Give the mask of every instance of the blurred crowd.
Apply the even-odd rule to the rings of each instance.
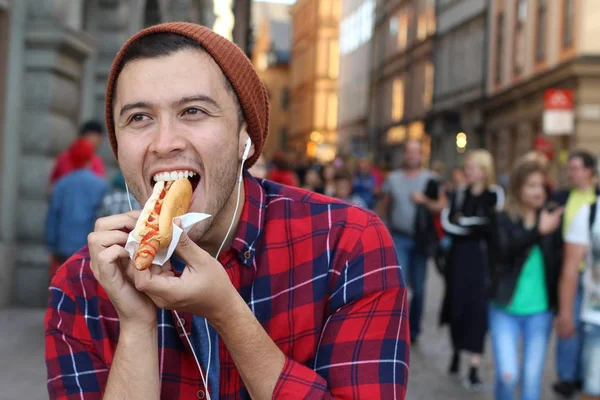
[[[569,156],[567,170],[570,186],[564,190],[556,190],[549,179],[547,156],[533,150],[515,162],[510,173],[500,179],[494,171],[494,161],[489,151],[478,149],[468,152],[462,167],[447,171],[442,162],[433,161],[430,169],[425,168],[421,142],[408,140],[403,148],[402,167],[392,171],[374,163],[367,154],[335,158],[332,162],[323,164],[294,153],[279,151],[269,160],[261,157],[249,172],[255,177],[302,188],[374,211],[385,221],[393,238],[400,264],[411,293],[409,317],[412,345],[419,345],[428,261],[433,260],[437,272],[444,277],[445,293],[440,309],[440,325],[448,325],[453,351],[447,372],[456,375],[463,373],[464,387],[471,392],[482,388],[479,368],[486,338],[491,338],[495,368],[495,399],[514,399],[518,386],[522,400],[540,399],[544,365],[552,331],[556,329],[558,336],[555,363],[558,380],[552,384],[555,392],[568,398],[580,390],[584,399],[600,399],[600,218],[596,218],[600,193],[595,155],[582,151],[574,152]],[[79,137],[58,158],[50,177],[49,209],[46,224],[46,245],[52,256],[52,272],[80,248],[84,246],[97,218],[141,208],[139,203],[129,194],[122,173],[106,176],[104,165],[96,153],[104,134],[103,125],[91,120],[82,126]],[[461,368],[465,352],[468,356],[468,369]]]

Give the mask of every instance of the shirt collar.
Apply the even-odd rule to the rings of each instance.
[[[266,214],[266,195],[262,186],[256,179],[252,177],[248,171],[244,170],[244,177],[245,199],[243,208],[241,214],[237,232],[232,244],[231,248],[238,253],[238,256],[242,263],[250,267],[253,263],[257,247],[264,227]]]

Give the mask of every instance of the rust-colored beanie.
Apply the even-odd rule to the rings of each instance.
[[[248,133],[255,147],[254,155],[246,161],[245,167],[250,168],[259,157],[268,133],[269,117],[269,100],[267,91],[257,74],[249,59],[237,45],[204,26],[181,22],[170,22],[149,27],[139,32],[127,41],[118,53],[113,63],[108,79],[105,104],[106,124],[111,146],[116,158],[118,158],[113,112],[113,94],[118,76],[117,71],[121,70],[121,61],[131,44],[143,37],[158,33],[175,33],[196,41],[215,61],[231,84],[237,96],[245,118]]]

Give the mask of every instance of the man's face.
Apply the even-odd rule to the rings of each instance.
[[[404,162],[407,167],[411,169],[419,168],[422,164],[422,149],[420,143],[413,141],[409,141],[406,145],[404,153]]]
[[[95,149],[98,149],[102,141],[102,134],[99,132],[89,131],[84,134],[84,137],[93,145]]]
[[[190,212],[204,212],[214,216],[194,226],[189,233],[191,239],[198,242],[218,216],[229,199],[235,186],[239,161],[239,138],[237,109],[232,94],[227,91],[222,72],[212,58],[196,50],[182,50],[165,57],[135,60],[125,65],[118,79],[114,104],[114,113],[119,163],[125,178],[135,197],[143,204],[152,194],[155,174],[174,171],[191,171],[197,174],[191,181],[194,190]]]
[[[335,181],[336,198],[337,197],[341,199],[346,199],[351,195],[352,191],[352,182],[346,179],[340,179]]]
[[[589,183],[592,175],[591,171],[589,169],[585,168],[583,160],[578,157],[576,157],[569,160],[567,166],[568,177],[570,184],[574,187],[579,187]]]

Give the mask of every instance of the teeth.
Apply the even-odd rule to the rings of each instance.
[[[195,172],[187,170],[183,171],[175,171],[158,173],[153,176],[153,180],[156,182],[166,181],[170,181],[180,179],[189,178],[195,176],[196,174]]]

